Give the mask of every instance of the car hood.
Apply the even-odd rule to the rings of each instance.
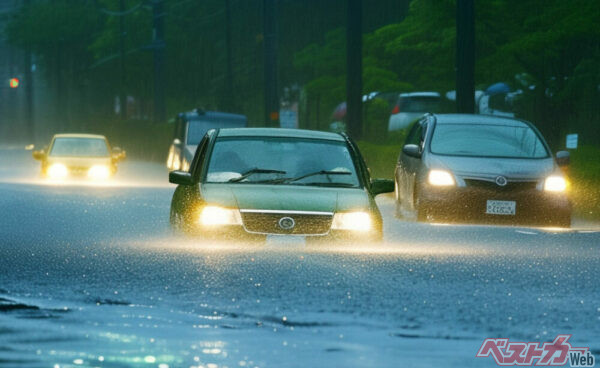
[[[537,159],[523,159],[472,157],[456,156],[443,156],[431,154],[427,156],[426,161],[427,168],[437,168],[449,170],[455,174],[463,176],[482,177],[495,177],[501,175],[511,179],[538,179],[552,173],[555,169],[553,158]]]
[[[364,189],[310,187],[287,185],[241,184],[202,184],[200,188],[202,197],[206,202],[223,206],[244,209],[282,210],[293,211],[309,211],[332,212],[369,209],[370,205],[369,196]]]
[[[112,164],[111,157],[66,157],[56,157],[49,156],[46,160],[47,164],[50,165],[56,163],[60,163],[68,167],[90,167],[96,165],[108,165]]]

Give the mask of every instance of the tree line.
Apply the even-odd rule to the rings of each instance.
[[[478,90],[500,81],[523,91],[515,106],[518,115],[534,122],[556,146],[565,132],[579,132],[589,143],[600,144],[599,112],[600,88],[600,0],[475,0],[476,58],[475,78]],[[129,96],[126,107],[128,119],[149,119],[153,110],[153,25],[152,7],[154,0],[32,0],[13,15],[5,30],[8,41],[15,46],[31,50],[44,77],[52,86],[56,123],[74,127],[101,119],[120,119],[115,113],[115,98],[122,92]],[[263,0],[164,0],[165,46],[165,93],[168,116],[197,107],[244,113],[257,125],[263,119]],[[363,92],[402,92],[432,90],[443,94],[455,88],[456,0],[364,0],[363,5]],[[346,0],[277,0],[277,30],[278,91],[283,102],[294,100],[300,103],[300,122],[303,127],[326,129],[331,121],[331,112],[345,97],[345,28]],[[371,109],[375,114],[365,119],[366,124],[383,124],[387,114]],[[119,72],[122,44],[124,73]],[[373,135],[386,134],[381,129]]]

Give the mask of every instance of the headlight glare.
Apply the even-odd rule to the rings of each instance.
[[[110,171],[108,167],[103,165],[97,165],[93,166],[89,169],[87,174],[89,178],[97,180],[103,180],[109,178],[110,175]]]
[[[567,188],[567,181],[561,176],[554,175],[552,176],[547,177],[544,183],[544,189],[545,191],[554,192],[564,192]]]
[[[341,212],[335,214],[333,220],[332,225],[332,229],[337,230],[369,231],[372,227],[372,220],[370,214],[366,212]]]
[[[201,224],[205,226],[228,225],[241,225],[242,223],[240,214],[237,209],[233,209],[225,208],[217,206],[206,206],[202,209],[199,220]]]
[[[430,170],[428,176],[428,180],[429,184],[436,186],[454,186],[455,184],[454,178],[450,172],[443,170]]]
[[[68,170],[66,166],[62,164],[58,163],[55,163],[50,166],[47,170],[47,174],[49,178],[56,179],[60,179],[65,178],[68,174]]]

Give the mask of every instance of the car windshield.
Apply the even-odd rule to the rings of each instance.
[[[215,144],[209,163],[206,182],[215,183],[229,182],[246,183],[270,181],[274,183],[287,183],[295,185],[322,185],[358,187],[359,183],[352,157],[345,142],[322,140],[300,139],[284,137],[246,137],[242,138],[219,138]],[[236,180],[246,173],[252,173],[242,180]],[[314,174],[298,180],[293,180],[305,175]],[[318,173],[325,170],[330,173]]]
[[[440,108],[440,97],[423,97],[402,97],[402,103],[400,108],[400,112],[439,112]]]
[[[480,124],[438,124],[435,128],[431,142],[431,152],[436,154],[470,156],[500,157],[515,158],[543,158],[549,156],[546,148],[536,133],[529,127],[525,125],[502,125]]]
[[[188,124],[187,141],[186,145],[198,145],[208,130],[212,129],[216,129],[225,127],[232,128],[238,128],[245,127],[246,125],[245,121],[241,119],[234,120],[227,120],[227,122],[221,121],[195,120],[190,120]]]
[[[49,156],[66,156],[89,157],[102,157],[109,156],[108,148],[105,140],[101,138],[82,138],[71,137],[67,138],[56,138],[53,144]]]

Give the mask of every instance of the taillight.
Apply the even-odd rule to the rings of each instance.
[[[391,114],[396,114],[400,112],[400,109],[398,104],[396,104],[391,112]]]

